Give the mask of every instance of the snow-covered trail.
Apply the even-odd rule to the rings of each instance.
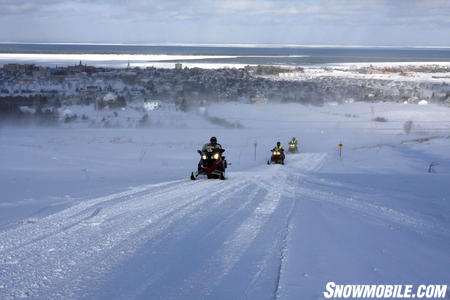
[[[330,155],[323,153],[303,153],[288,156],[287,165],[264,165],[247,171],[229,172],[227,181],[183,179],[135,187],[123,192],[83,201],[58,213],[41,218],[31,219],[18,227],[0,232],[0,299],[13,299],[23,297],[34,299],[288,299],[296,298],[313,299],[320,298],[326,282],[382,284],[395,282],[421,284],[425,282],[442,283],[448,273],[450,231],[445,213],[420,207],[446,200],[436,196],[427,199],[399,190],[382,190],[371,188],[366,179],[350,183],[327,174],[321,166],[331,163]]]
[[[325,159],[325,154],[306,153],[295,157],[290,166],[265,166],[245,172],[230,172],[227,181],[191,181],[187,179],[137,187],[124,192],[84,201],[77,205],[47,217],[33,220],[16,228],[0,232],[0,299],[23,297],[55,299],[66,298],[118,298],[122,299],[151,298],[269,298],[276,298],[289,219],[295,206],[297,190],[291,179],[319,168]]]

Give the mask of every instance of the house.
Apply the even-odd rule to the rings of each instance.
[[[263,94],[258,94],[256,95],[251,97],[250,99],[250,103],[253,104],[267,104],[268,100],[266,96]]]
[[[109,92],[103,97],[103,101],[108,102],[115,102],[117,99],[117,95],[111,92]]]

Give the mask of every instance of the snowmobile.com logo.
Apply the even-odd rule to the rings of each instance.
[[[446,297],[447,285],[420,285],[416,288],[412,285],[338,285],[333,282],[328,282],[326,285],[326,291],[323,293],[325,298],[348,298],[352,299],[363,298],[376,298],[407,299],[411,298],[426,299],[433,299],[444,298]]]

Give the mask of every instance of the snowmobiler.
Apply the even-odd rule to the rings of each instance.
[[[284,158],[285,160],[284,150],[280,142],[277,142],[277,146],[271,150],[272,154],[270,160],[266,163],[269,164],[273,163],[278,164],[283,164],[284,166]]]
[[[299,153],[298,147],[297,146],[298,142],[294,136],[291,141],[289,143],[289,147],[288,151],[291,153]]]
[[[222,149],[222,147],[221,145],[217,143],[217,138],[213,136],[213,137],[210,138],[210,143],[205,144],[202,149],[202,153],[203,152],[209,149],[213,149],[217,150]]]
[[[197,172],[191,172],[191,180],[196,180],[199,175],[206,175],[208,179],[218,179],[225,180],[225,170],[227,167],[227,162],[224,155],[222,155],[225,150],[217,143],[217,139],[213,136],[210,140],[210,143],[204,145],[202,149],[197,151],[200,154],[201,158],[198,164],[198,168]]]

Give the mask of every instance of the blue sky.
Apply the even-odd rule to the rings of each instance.
[[[450,46],[450,0],[338,0],[299,1],[285,0],[168,0],[164,1],[150,0],[35,0],[31,1],[19,0],[0,0],[0,42],[84,42],[107,43],[247,43],[364,45],[413,46]]]

